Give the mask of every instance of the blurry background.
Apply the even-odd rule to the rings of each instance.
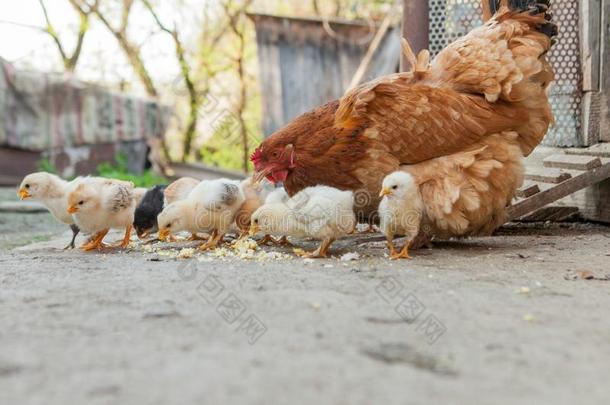
[[[274,0],[22,0],[0,4],[0,184],[14,184],[26,173],[40,169],[54,171],[66,177],[92,173],[132,179],[143,186],[161,181],[160,175],[167,177],[182,175],[238,177],[251,170],[248,157],[260,140],[310,108],[341,96],[351,86],[399,69],[401,31],[405,33],[416,50],[428,46],[434,56],[447,44],[482,23],[480,0],[304,0],[299,2]],[[610,2],[598,0],[556,0],[553,4],[554,17],[560,26],[560,36],[549,57],[558,75],[550,94],[557,121],[543,143],[548,146],[579,147],[610,140],[608,96],[610,68],[602,63],[603,39],[609,28],[602,11]]]
[[[374,23],[386,17],[391,1],[326,0],[295,2],[267,0],[24,0],[0,5],[0,62],[3,70],[0,79],[0,141],[12,149],[1,159],[14,165],[38,165],[47,170],[56,170],[67,176],[95,171],[100,161],[107,161],[118,170],[125,168],[138,172],[151,148],[154,162],[196,162],[242,172],[250,170],[248,157],[263,135],[263,118],[255,23],[261,14],[314,18],[314,26],[303,29],[325,31],[330,41],[347,47],[359,40],[350,68],[355,71],[375,32]],[[298,101],[285,118],[289,119],[306,109],[340,95],[352,77],[345,74],[347,82],[331,94],[320,88],[320,96],[303,107]],[[330,19],[355,20],[356,32],[335,32],[332,26],[321,22]],[[269,34],[273,35],[272,21],[260,21]],[[2,175],[20,175],[21,169],[9,174],[10,164]],[[398,12],[392,23],[400,23]],[[291,97],[300,98],[298,88]],[[344,39],[337,37],[344,34],[352,37]],[[117,154],[120,161],[112,163]]]

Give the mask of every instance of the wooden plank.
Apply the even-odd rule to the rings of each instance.
[[[567,196],[577,191],[610,178],[610,162],[600,167],[585,172],[573,178],[571,178],[556,186],[541,192],[518,203],[509,208],[509,218],[515,219],[523,216],[533,211]]]
[[[569,179],[572,177],[570,173],[567,173],[558,169],[530,167],[526,168],[525,179],[528,180],[549,183],[557,184]]]
[[[516,195],[517,197],[522,198],[527,198],[532,196],[540,192],[540,187],[536,184],[531,184],[526,186],[525,186],[517,190]]]
[[[600,81],[601,61],[602,19],[602,11],[601,0],[581,0],[579,3],[579,14],[580,48],[582,72],[582,90],[585,92],[592,91],[599,92]]]
[[[579,213],[578,207],[562,206],[548,206],[537,210],[518,219],[519,221],[526,222],[542,222],[551,221],[555,222],[564,221],[569,219],[573,217]]]
[[[543,162],[544,167],[572,170],[589,170],[602,166],[601,160],[598,157],[578,155],[571,155],[559,154],[550,156],[544,159]]]
[[[586,155],[598,157],[603,158],[610,158],[610,144],[606,143],[601,143],[585,148],[571,148],[565,149],[565,153],[571,155]]]

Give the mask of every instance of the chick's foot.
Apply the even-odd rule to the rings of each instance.
[[[335,240],[331,239],[325,239],[315,251],[311,252],[298,253],[297,255],[300,257],[305,258],[328,258],[328,251],[330,246],[333,242]]]
[[[124,237],[122,241],[121,241],[116,245],[113,247],[117,247],[123,249],[127,248],[129,246],[131,237],[132,227],[130,224],[127,228],[126,226]]]
[[[106,248],[108,246],[103,243],[104,236],[105,237],[109,230],[107,229],[106,229],[94,235],[90,240],[90,241],[85,244],[80,248],[85,251],[101,250]]]
[[[408,241],[404,246],[402,250],[398,254],[394,249],[394,252],[390,256],[392,260],[405,259],[413,259],[413,257],[409,255],[409,249],[412,243],[412,241]]]

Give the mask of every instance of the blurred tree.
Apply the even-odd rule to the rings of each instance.
[[[46,27],[42,30],[50,35],[54,42],[60,54],[62,62],[67,72],[74,72],[80,56],[86,34],[89,28],[89,20],[90,16],[98,6],[99,0],[94,1],[91,6],[86,7],[80,7],[76,2],[76,0],[69,0],[73,7],[78,12],[80,21],[76,41],[76,45],[72,53],[70,55],[64,45],[58,32],[51,21],[44,0],[38,0],[43,12],[46,24]]]

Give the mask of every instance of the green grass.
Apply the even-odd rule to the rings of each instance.
[[[141,175],[130,173],[127,167],[127,157],[123,154],[117,154],[115,158],[115,164],[107,162],[98,165],[97,170],[97,175],[103,177],[133,182],[136,187],[150,188],[156,185],[167,184],[168,180],[164,177],[158,175],[151,170],[144,171]]]

